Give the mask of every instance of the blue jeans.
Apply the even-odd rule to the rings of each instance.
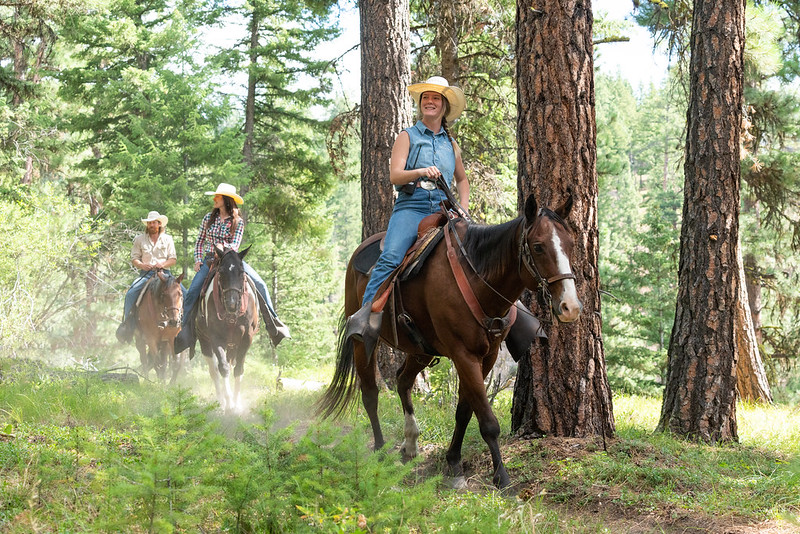
[[[201,265],[200,269],[195,275],[184,297],[183,310],[183,324],[185,325],[190,312],[194,306],[200,294],[204,282],[209,272],[209,268],[208,264],[205,260]],[[277,317],[265,283],[261,277],[245,262],[243,262],[244,271],[251,279],[256,289],[267,304],[269,310],[273,317]]]
[[[155,273],[155,271],[147,271],[141,270],[137,279],[136,278],[129,288],[125,296],[124,304],[123,323],[129,315],[138,298],[141,291],[147,282]],[[181,290],[185,295],[186,291],[181,284]],[[169,270],[163,271],[169,273]]]
[[[440,211],[441,207],[441,201],[445,199],[444,193],[438,190],[429,191],[422,188],[416,188],[412,196],[400,191],[389,222],[382,252],[371,274],[362,299],[362,306],[373,301],[380,286],[401,263],[407,251],[417,239],[418,225],[424,217]]]

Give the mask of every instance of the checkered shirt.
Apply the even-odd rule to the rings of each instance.
[[[212,213],[207,213],[203,219],[199,230],[199,234],[194,251],[194,259],[195,263],[202,262],[206,254],[212,252],[216,244],[220,244],[238,250],[242,240],[244,229],[244,222],[241,218],[234,234],[231,231],[231,226],[234,218],[230,216],[224,220],[219,216],[210,227],[206,228]]]

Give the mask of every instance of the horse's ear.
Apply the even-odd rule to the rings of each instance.
[[[567,190],[568,196],[563,205],[554,211],[563,219],[566,220],[573,206],[573,199],[572,190]]]
[[[157,270],[156,273],[158,277],[162,282],[166,282],[167,278],[167,276],[161,270]]]
[[[538,208],[536,200],[533,194],[530,194],[526,200],[525,205],[525,212],[524,210],[526,220],[530,222],[536,218]]]
[[[238,252],[239,258],[242,259],[246,256],[252,245],[249,245],[248,247],[243,250]]]
[[[184,278],[185,273],[182,272],[176,280],[180,284]]]
[[[220,259],[224,254],[224,249],[222,245],[222,244],[217,243],[214,248],[216,254]]]

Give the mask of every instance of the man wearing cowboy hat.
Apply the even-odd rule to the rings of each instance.
[[[135,328],[135,314],[133,310],[135,304],[143,287],[152,275],[159,270],[165,270],[176,264],[177,258],[173,238],[164,232],[169,219],[155,211],[150,211],[145,219],[140,219],[146,226],[146,232],[139,235],[134,239],[131,254],[131,264],[139,270],[139,277],[132,283],[125,296],[123,320],[115,333],[120,342],[126,343],[131,341]]]

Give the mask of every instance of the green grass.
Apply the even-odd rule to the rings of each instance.
[[[214,406],[213,388],[204,365],[194,364],[176,389],[153,383],[136,384],[104,382],[82,372],[54,378],[45,369],[3,365],[0,392],[0,450],[0,532],[521,532],[525,533],[598,532],[713,532],[715,526],[766,524],[771,532],[792,532],[800,504],[800,409],[783,406],[738,405],[740,443],[714,446],[684,441],[655,432],[661,399],[627,396],[614,398],[617,435],[604,451],[600,440],[555,438],[519,442],[506,434],[502,438],[503,454],[514,485],[502,493],[492,489],[489,454],[474,422],[469,427],[463,449],[470,490],[457,492],[448,488],[444,455],[453,427],[453,403],[446,388],[416,400],[422,456],[409,464],[400,463],[396,448],[402,440],[403,419],[396,393],[383,392],[379,406],[388,448],[376,454],[370,450],[371,432],[361,407],[342,421],[316,421],[312,406],[319,392],[279,389],[276,368],[255,359],[247,366],[243,388],[249,413],[225,418]],[[493,406],[504,430],[509,428],[510,390],[499,394]],[[286,376],[300,381],[325,382],[325,373]]]

